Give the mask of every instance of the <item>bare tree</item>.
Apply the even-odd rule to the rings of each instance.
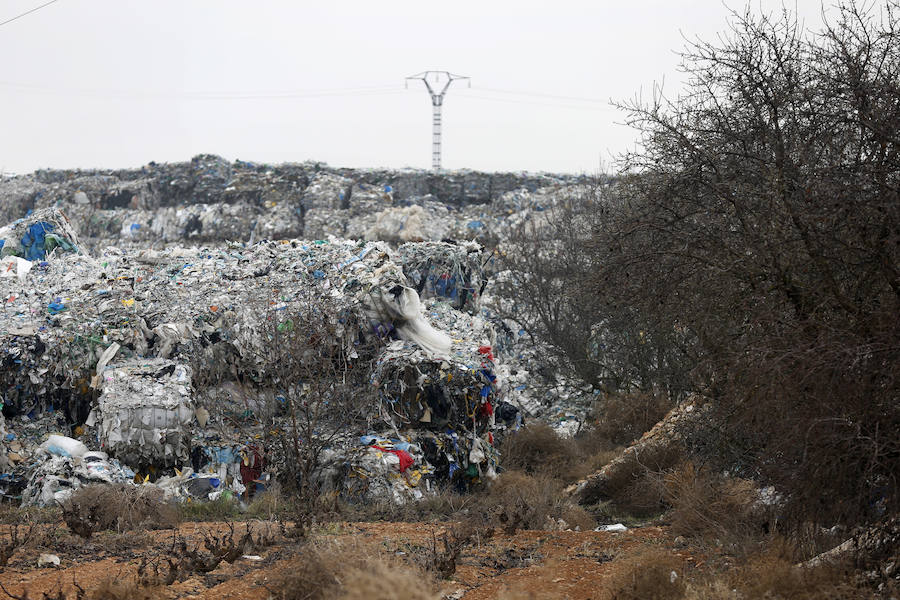
[[[324,453],[343,439],[366,431],[369,419],[378,412],[368,377],[380,340],[366,331],[367,322],[364,308],[330,296],[320,288],[311,286],[289,299],[281,298],[277,289],[262,292],[260,302],[245,309],[244,314],[249,315],[240,329],[246,329],[248,321],[253,323],[253,334],[239,355],[230,345],[205,354],[204,364],[214,368],[206,370],[206,379],[199,387],[213,386],[224,380],[238,380],[245,396],[254,402],[254,418],[249,425],[262,432],[270,471],[294,501],[296,530],[302,537],[323,506],[322,499]],[[226,357],[217,354],[224,350]]]
[[[538,342],[553,348],[557,352],[545,357],[549,377],[561,372],[570,372],[590,386],[611,393],[634,391],[655,392],[672,399],[680,397],[684,386],[680,377],[687,359],[679,345],[679,333],[667,324],[659,326],[624,302],[610,302],[610,297],[591,288],[602,265],[592,239],[596,230],[606,227],[617,200],[616,191],[622,183],[599,179],[589,184],[570,189],[554,203],[514,228],[503,245],[502,265],[508,270],[496,283],[503,309],[502,316],[516,322]],[[621,285],[617,280],[603,280],[602,285]]]
[[[803,517],[858,523],[896,512],[900,498],[896,465],[900,455],[898,384],[900,380],[900,88],[900,4],[891,0],[875,11],[847,2],[837,6],[837,18],[818,34],[806,33],[787,9],[779,17],[733,14],[730,31],[715,43],[692,42],[682,55],[689,89],[674,100],[656,88],[651,98],[624,103],[629,123],[642,133],[641,149],[624,157],[618,198],[592,239],[597,269],[591,288],[609,304],[630,307],[641,319],[678,332],[686,354],[695,358],[690,370],[690,387],[714,401],[716,420],[699,444],[712,458],[724,452],[732,463],[781,486]]]

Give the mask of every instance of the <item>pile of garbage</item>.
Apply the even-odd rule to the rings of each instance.
[[[589,177],[519,173],[482,173],[471,171],[373,170],[335,169],[321,163],[266,165],[237,160],[232,163],[214,155],[199,155],[187,163],[151,164],[132,170],[43,170],[30,175],[0,178],[0,222],[11,221],[30,211],[56,207],[66,213],[88,249],[95,252],[108,245],[126,248],[234,241],[253,242],[266,239],[325,239],[329,236],[391,242],[485,239],[502,235],[503,230],[570,187],[582,186]]]
[[[115,481],[131,476],[161,478],[175,496],[198,493],[199,486],[213,494],[242,489],[241,467],[252,457],[262,420],[256,419],[257,429],[225,425],[235,422],[227,404],[199,403],[192,387],[191,357],[221,347],[233,360],[231,381],[247,383],[244,411],[254,414],[254,392],[276,367],[267,363],[264,321],[316,297],[329,297],[356,316],[349,321],[369,324],[366,333],[346,329],[329,344],[350,344],[362,333],[384,338],[370,379],[379,396],[370,409],[375,444],[349,443],[331,451],[346,479],[339,486],[352,497],[387,494],[396,501],[418,498],[442,481],[464,488],[474,481],[495,476],[498,466],[495,433],[519,423],[518,409],[507,402],[492,345],[495,337],[490,323],[475,314],[486,278],[478,244],[408,243],[398,253],[382,242],[339,240],[261,242],[251,245],[233,243],[203,248],[174,247],[136,251],[106,248],[95,259],[82,251],[62,212],[44,208],[0,231],[15,241],[16,276],[0,278],[0,344],[0,388],[7,427],[22,446],[41,447],[45,436],[27,432],[27,425],[54,417],[50,430],[120,461],[107,469]],[[25,482],[22,501],[43,503],[58,500],[61,492],[90,480],[80,451],[43,460],[35,449],[9,473],[8,482]],[[23,232],[35,232],[37,224],[43,233],[43,254],[37,257]],[[6,447],[7,466],[20,454]]]

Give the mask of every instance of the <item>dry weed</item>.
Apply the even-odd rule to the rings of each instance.
[[[686,589],[682,561],[670,552],[659,548],[646,548],[633,555],[624,557],[616,562],[616,566],[599,596],[604,600],[669,600],[682,598]]]
[[[816,600],[860,600],[873,597],[873,590],[860,587],[854,583],[854,575],[852,571],[837,565],[823,565],[811,568],[799,567],[784,553],[793,554],[788,546],[776,543],[771,545],[765,552],[756,556],[739,566],[724,573],[715,575],[704,581],[690,583],[685,598],[689,600],[772,600],[777,599]]]
[[[643,392],[611,394],[594,404],[591,417],[593,434],[611,445],[626,445],[638,439],[660,421],[672,407],[671,403],[656,395]]]
[[[509,533],[513,533],[518,529],[556,529],[562,526],[569,528],[591,529],[596,525],[590,515],[562,497],[562,486],[559,481],[543,475],[532,476],[522,472],[510,471],[501,475],[485,494],[479,499],[472,518],[481,518],[486,524],[497,524]],[[566,521],[567,517],[575,522]],[[559,523],[561,518],[566,523]]]
[[[436,600],[442,597],[427,585],[423,585],[421,574],[411,568],[397,565],[392,565],[380,560],[369,560],[364,565],[350,568],[343,575],[340,591],[336,598],[340,600]]]
[[[166,597],[164,593],[163,588],[155,586],[145,586],[133,580],[125,580],[117,577],[104,580],[95,588],[87,593],[87,600],[158,600]]]
[[[180,519],[179,511],[175,506],[165,501],[162,489],[150,487],[138,487],[125,484],[102,484],[87,486],[76,490],[62,505],[63,517],[70,530],[81,537],[90,538],[95,532],[112,529],[120,532],[142,527],[158,529],[176,526]]]
[[[730,541],[761,533],[764,520],[759,504],[755,485],[749,481],[713,473],[709,469],[696,467],[692,462],[688,461],[663,476],[661,481],[667,503],[672,507],[669,516],[674,534],[694,537],[711,536]]]
[[[272,598],[278,600],[436,600],[439,596],[431,578],[415,567],[388,556],[380,556],[370,548],[356,543],[343,543],[331,539],[328,543],[309,543],[267,587]]]

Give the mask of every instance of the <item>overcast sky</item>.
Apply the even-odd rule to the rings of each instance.
[[[610,168],[614,156],[634,143],[634,132],[619,124],[624,116],[608,104],[611,99],[624,100],[664,79],[666,91],[676,95],[681,82],[676,51],[684,47],[684,36],[711,39],[726,26],[728,7],[717,0],[449,1],[145,0],[59,0],[0,29],[0,171],[22,173],[39,168],[137,167],[151,161],[173,163],[203,152],[258,162],[322,161],[345,167],[431,167],[431,102],[421,81],[404,88],[404,77],[428,70],[446,70],[471,77],[471,89],[463,81],[452,84],[444,103],[443,167],[499,171],[595,172]],[[48,0],[0,0],[0,22],[43,4]],[[796,8],[808,27],[821,24],[820,0],[797,0]],[[782,6],[781,1],[753,0],[752,5],[768,11]],[[732,8],[743,9],[743,2],[728,0]]]

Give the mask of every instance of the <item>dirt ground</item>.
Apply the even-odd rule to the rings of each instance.
[[[686,570],[699,561],[685,551],[675,549],[665,527],[644,527],[623,532],[519,531],[514,535],[496,533],[465,548],[460,557],[455,575],[440,584],[445,597],[478,600],[494,598],[505,592],[538,598],[569,598],[574,600],[595,598],[621,559],[652,545],[664,547],[683,560]],[[76,584],[88,591],[107,578],[134,578],[143,557],[163,556],[173,543],[173,530],[122,533],[106,532],[84,541],[68,532],[64,525],[43,525],[32,543],[18,549],[0,576],[0,583],[10,594],[38,599],[62,590],[67,597],[75,598]],[[298,547],[296,543],[282,536],[275,526],[268,526],[274,543],[254,550],[231,564],[224,562],[208,573],[197,574],[167,587],[166,594],[169,598],[228,600],[241,598],[264,600],[270,596],[266,584],[281,571]],[[406,557],[426,552],[448,527],[442,524],[376,522],[372,523],[335,523],[316,531],[316,539],[338,540],[365,545],[387,555]],[[223,523],[185,523],[178,528],[176,536],[196,545],[206,533],[225,532]],[[40,553],[53,553],[60,558],[60,566],[37,566]],[[267,526],[260,521],[251,525],[261,531]],[[236,531],[242,534],[245,525],[237,523]],[[9,534],[9,526],[2,526],[0,533]]]

